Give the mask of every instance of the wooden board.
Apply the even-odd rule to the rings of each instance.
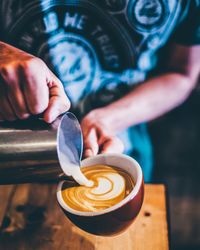
[[[12,194],[14,189],[14,185],[2,185],[4,186],[0,186],[0,226],[3,223],[4,215],[6,212],[7,208],[9,205],[10,199],[12,198]]]
[[[103,237],[91,235],[80,230],[69,221],[65,217],[61,210],[58,206],[56,200],[56,186],[43,184],[25,184],[27,185],[9,186],[0,186],[0,194],[3,194],[5,189],[13,191],[4,198],[10,203],[5,207],[5,203],[0,197],[0,218],[4,218],[4,222],[1,226],[0,235],[0,250],[51,250],[94,250],[161,250],[165,250],[169,249],[168,242],[168,232],[166,216],[165,190],[163,185],[145,185],[145,200],[141,211],[136,220],[126,232],[118,236],[112,237]]]

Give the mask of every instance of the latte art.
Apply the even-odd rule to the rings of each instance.
[[[86,178],[94,183],[93,187],[79,186],[73,186],[69,187],[64,184],[62,190],[62,195],[63,199],[67,205],[73,209],[80,211],[89,212],[93,212],[106,209],[118,203],[126,197],[132,190],[134,186],[133,180],[130,175],[121,169],[114,167],[103,165],[94,165],[96,166],[85,167],[81,169]]]

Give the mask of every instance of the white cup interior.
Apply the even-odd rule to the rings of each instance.
[[[137,161],[130,157],[122,154],[102,154],[92,157],[86,159],[81,162],[81,167],[101,164],[106,165],[118,167],[124,170],[129,173],[132,177],[134,181],[135,185],[133,189],[129,195],[125,197],[122,201],[111,207],[101,211],[95,212],[83,212],[75,210],[69,207],[63,200],[61,192],[64,181],[62,181],[58,184],[57,193],[57,199],[62,208],[70,213],[82,216],[93,216],[107,213],[116,209],[122,206],[135,196],[138,192],[142,183],[143,179],[143,176],[141,168]]]

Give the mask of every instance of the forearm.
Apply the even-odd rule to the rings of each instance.
[[[111,104],[104,108],[105,115],[109,125],[115,133],[116,133],[132,125],[135,125],[144,122],[146,122],[158,117],[176,107],[184,101],[188,96],[192,90],[195,84],[191,80],[187,75],[176,73],[168,73],[147,81],[133,90],[127,95],[115,102]]]

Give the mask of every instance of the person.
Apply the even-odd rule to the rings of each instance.
[[[167,0],[95,0],[67,1],[33,0],[29,1],[21,0],[2,0],[0,6],[0,120],[26,119],[31,115],[42,114],[46,122],[51,123],[58,116],[70,108],[80,118],[84,139],[84,156],[87,157],[98,153],[123,152],[137,159],[143,168],[146,182],[151,180],[153,162],[152,157],[152,148],[145,123],[158,117],[181,104],[188,96],[194,88],[199,76],[200,48],[199,44],[200,40],[199,11],[200,1],[196,0],[171,1]]]

